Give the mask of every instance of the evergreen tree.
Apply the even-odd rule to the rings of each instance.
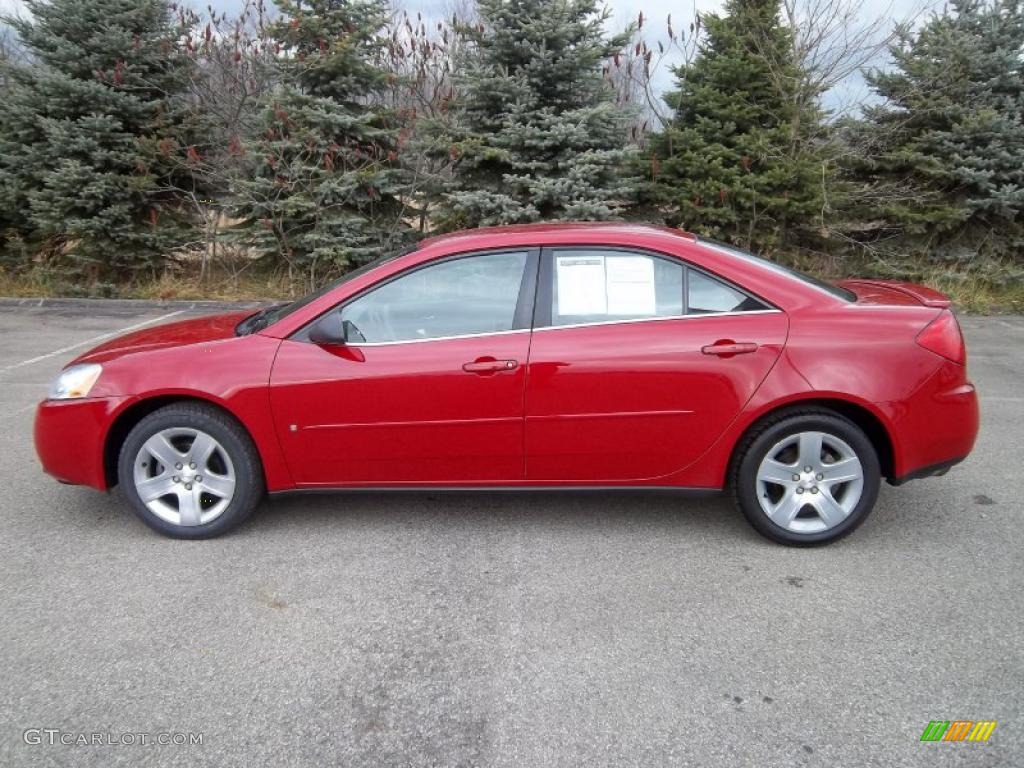
[[[637,181],[628,171],[632,151],[628,135],[632,116],[617,106],[600,72],[600,63],[625,45],[625,36],[610,38],[603,31],[608,12],[597,12],[595,0],[479,0],[480,25],[462,29],[469,43],[456,76],[455,130],[440,135],[438,144],[456,160],[454,180],[441,204],[436,224],[446,229],[553,219],[615,219],[635,196]]]
[[[24,227],[25,219],[20,212],[4,204],[4,192],[2,186],[4,182],[3,171],[0,169],[0,267],[18,267],[23,260],[10,241],[17,236],[17,230]],[[10,104],[10,92],[12,85],[14,63],[9,48],[11,41],[11,31],[0,18],[0,104]],[[4,123],[0,123],[0,149],[2,147]]]
[[[92,276],[157,265],[180,234],[168,224],[175,207],[172,153],[179,152],[184,104],[180,96],[192,65],[177,49],[181,31],[175,28],[165,0],[25,0],[30,17],[8,20],[32,60],[31,65],[6,69],[10,81],[0,135],[0,206],[13,218],[6,223],[23,238],[59,254],[66,252]]]
[[[1021,215],[1024,203],[1024,7],[1020,0],[954,0],[942,14],[934,14],[917,30],[904,29],[891,52],[896,67],[891,71],[870,73],[867,81],[885,102],[864,109],[865,122],[855,136],[866,148],[857,170],[863,182],[875,191],[866,197],[879,202],[862,213],[880,220],[934,254],[962,250],[974,254],[982,244],[993,253],[1016,253],[1022,243]]]
[[[669,222],[746,247],[763,250],[797,241],[819,225],[823,203],[823,175],[831,175],[821,144],[822,114],[817,106],[819,94],[808,92],[799,62],[795,61],[790,31],[779,23],[779,0],[726,0],[724,15],[703,16],[704,34],[695,61],[676,69],[677,87],[664,98],[674,112],[664,131],[652,137],[652,171],[656,201],[669,210]]]
[[[233,184],[239,214],[248,218],[257,243],[283,260],[291,271],[304,270],[313,285],[323,276],[371,260],[406,239],[411,232],[403,220],[406,182],[397,162],[398,134],[392,114],[374,103],[374,97],[387,85],[390,74],[377,63],[385,43],[381,33],[387,18],[383,0],[282,0],[278,5],[282,14],[273,31],[282,51],[277,63],[281,86],[269,97],[261,127],[262,135],[246,149],[253,160],[251,172]]]

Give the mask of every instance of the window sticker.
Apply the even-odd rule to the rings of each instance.
[[[558,312],[561,316],[584,315],[605,315],[608,307],[605,280],[605,258],[601,256],[560,256],[556,259],[558,303]]]
[[[656,314],[655,270],[653,260],[644,256],[619,256],[588,255],[584,256],[560,256],[556,257],[558,316],[589,316],[600,315],[623,316],[652,316]]]
[[[606,260],[606,291],[609,315],[618,315],[643,316],[656,314],[656,301],[654,263],[652,259],[642,256],[608,256]]]

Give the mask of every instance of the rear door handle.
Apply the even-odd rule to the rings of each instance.
[[[518,367],[518,361],[510,359],[499,360],[491,357],[483,357],[471,362],[463,364],[462,369],[467,372],[486,375],[504,371],[512,371]]]
[[[702,347],[702,353],[727,358],[737,355],[756,352],[759,346],[755,343],[741,342],[736,342],[730,339],[717,340],[714,344]]]

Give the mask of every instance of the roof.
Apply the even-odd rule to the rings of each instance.
[[[495,235],[500,236],[537,236],[540,241],[549,235],[560,239],[574,234],[591,235],[597,230],[609,236],[670,235],[696,242],[696,236],[682,230],[656,225],[631,222],[547,222],[476,228],[426,238],[418,243],[421,248],[438,245],[451,245],[459,241]]]

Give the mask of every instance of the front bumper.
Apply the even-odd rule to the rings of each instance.
[[[35,447],[44,471],[64,483],[90,486],[102,490],[108,489],[104,466],[104,448],[105,438],[115,415],[129,397],[113,397],[109,398],[89,398],[70,400],[43,400],[37,408],[34,429]]]

